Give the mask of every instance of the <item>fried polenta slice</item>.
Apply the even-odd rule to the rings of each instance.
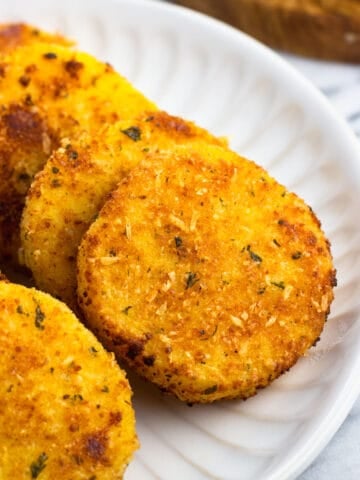
[[[57,132],[49,127],[42,117],[30,107],[23,105],[15,104],[2,107],[0,115],[0,245],[1,259],[16,264],[19,245],[19,224],[26,194],[33,176],[45,163],[52,149],[59,144]]]
[[[76,257],[81,238],[98,213],[107,196],[116,186],[119,181],[150,152],[170,149],[179,144],[189,145],[201,142],[207,142],[221,145],[224,141],[215,137],[192,123],[160,111],[144,113],[131,120],[124,120],[105,130],[96,137],[85,135],[77,141],[64,142],[64,146],[53,154],[42,171],[37,176],[29,192],[22,219],[21,232],[23,262],[32,272],[37,286],[61,299],[76,310]]]
[[[82,240],[78,258],[78,280],[79,304],[90,327],[106,346],[142,376],[186,402],[211,402],[219,399],[250,396],[287,370],[313,345],[321,333],[333,298],[334,272],[328,243],[314,214],[304,202],[275,181],[261,168],[225,148],[203,144],[198,150],[181,147],[165,154],[153,155],[136,168],[122,181]]]
[[[119,480],[138,445],[135,429],[134,413],[131,404],[131,391],[124,372],[118,367],[112,354],[106,352],[93,335],[82,325],[65,305],[46,294],[21,286],[0,281],[0,299],[1,321],[0,346],[1,355],[0,376],[1,381],[0,408],[0,479],[27,480],[31,478],[73,480],[88,479]]]
[[[22,23],[10,23],[6,24],[0,24],[0,54],[6,54],[19,47],[40,42],[53,43],[71,46],[73,42],[59,34],[51,34],[40,30],[33,26]]]
[[[77,138],[83,131],[96,132],[105,124],[130,117],[147,109],[157,108],[109,66],[82,52],[76,52],[68,47],[40,42],[16,49],[3,58],[1,65],[0,86],[0,101],[2,106],[0,114],[0,251],[5,258],[16,259],[19,246],[19,224],[26,193],[36,173],[43,167],[51,152],[60,146],[60,138],[67,137]]]

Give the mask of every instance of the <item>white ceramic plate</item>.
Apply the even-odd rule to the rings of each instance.
[[[357,143],[343,121],[338,118],[321,95],[276,55],[241,33],[190,11],[147,0],[90,0],[78,2],[71,0],[2,0],[0,16],[1,21],[21,20],[69,34],[79,41],[81,47],[112,63],[163,108],[194,120],[218,134],[228,136],[234,148],[265,166],[275,177],[302,196],[312,205],[332,243],[339,283],[331,315],[320,343],[287,374],[250,400],[225,402],[209,406],[187,407],[136,381],[134,385],[138,430],[142,446],[126,475],[127,480],[202,480],[211,478],[231,480],[274,480],[293,479],[311,462],[339,427],[360,391],[360,307],[360,224],[359,220],[360,186],[360,156]]]

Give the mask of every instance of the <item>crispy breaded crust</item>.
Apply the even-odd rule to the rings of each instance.
[[[108,65],[97,60],[91,56],[63,46],[39,42],[16,49],[0,61],[0,102],[2,106],[0,113],[0,250],[3,256],[15,259],[19,245],[18,226],[27,190],[31,183],[35,174],[42,168],[51,151],[59,146],[61,138],[70,136],[76,139],[85,129],[95,133],[106,124],[130,117],[146,109],[155,108],[153,104],[149,101]]]
[[[224,148],[204,144],[196,149],[178,148],[165,154],[152,154],[122,181],[84,237],[80,247],[78,261],[79,303],[90,327],[104,344],[141,375],[182,400],[189,402],[211,402],[218,399],[251,396],[293,365],[314,343],[321,333],[333,296],[335,278],[329,246],[311,209],[300,199],[275,181],[261,168]]]
[[[8,24],[0,24],[0,54],[6,54],[19,47],[40,42],[53,43],[66,46],[71,46],[73,42],[58,34],[51,34],[40,30],[33,26],[21,23],[10,23]]]
[[[39,114],[30,107],[24,105],[15,104],[8,106],[3,105],[0,115],[0,246],[2,259],[12,259],[15,264],[19,245],[19,224],[25,197],[35,173],[44,165],[51,151],[58,143],[57,132],[48,128],[47,124]]]
[[[1,354],[0,377],[1,381],[0,406],[0,479],[28,480],[38,478],[42,480],[80,480],[84,479],[119,480],[138,445],[135,430],[134,412],[131,406],[131,391],[124,373],[118,367],[112,355],[105,351],[96,339],[76,318],[64,304],[36,290],[0,281],[0,305],[1,317],[0,348]]]
[[[200,142],[219,144],[223,142],[192,123],[160,111],[145,112],[133,119],[121,121],[96,136],[85,135],[79,140],[64,142],[64,146],[53,154],[42,171],[37,176],[29,192],[22,220],[21,233],[23,260],[33,273],[37,286],[63,300],[74,309],[76,308],[76,262],[77,250],[83,235],[98,213],[107,196],[116,186],[119,181],[150,152],[171,149],[177,144],[184,144],[188,145]]]

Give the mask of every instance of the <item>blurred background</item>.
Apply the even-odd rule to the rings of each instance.
[[[192,8],[222,20],[244,31],[270,46],[298,54],[322,59],[358,63],[360,59],[360,0],[215,0],[174,0],[174,3]]]

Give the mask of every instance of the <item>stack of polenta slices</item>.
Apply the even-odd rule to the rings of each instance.
[[[47,34],[25,25],[0,26],[0,249],[3,262],[29,267],[37,287],[46,293],[0,280],[0,293],[3,325],[0,347],[4,360],[0,372],[2,383],[0,418],[0,478],[120,479],[137,445],[130,386],[112,355],[142,376],[187,403],[208,403],[219,399],[248,398],[292,366],[318,340],[330,308],[336,281],[329,245],[312,210],[301,199],[271,178],[262,168],[231,151],[225,142],[190,122],[161,111],[110,67],[89,55],[75,50],[71,42],[58,35]],[[82,319],[81,324],[69,307]]]

